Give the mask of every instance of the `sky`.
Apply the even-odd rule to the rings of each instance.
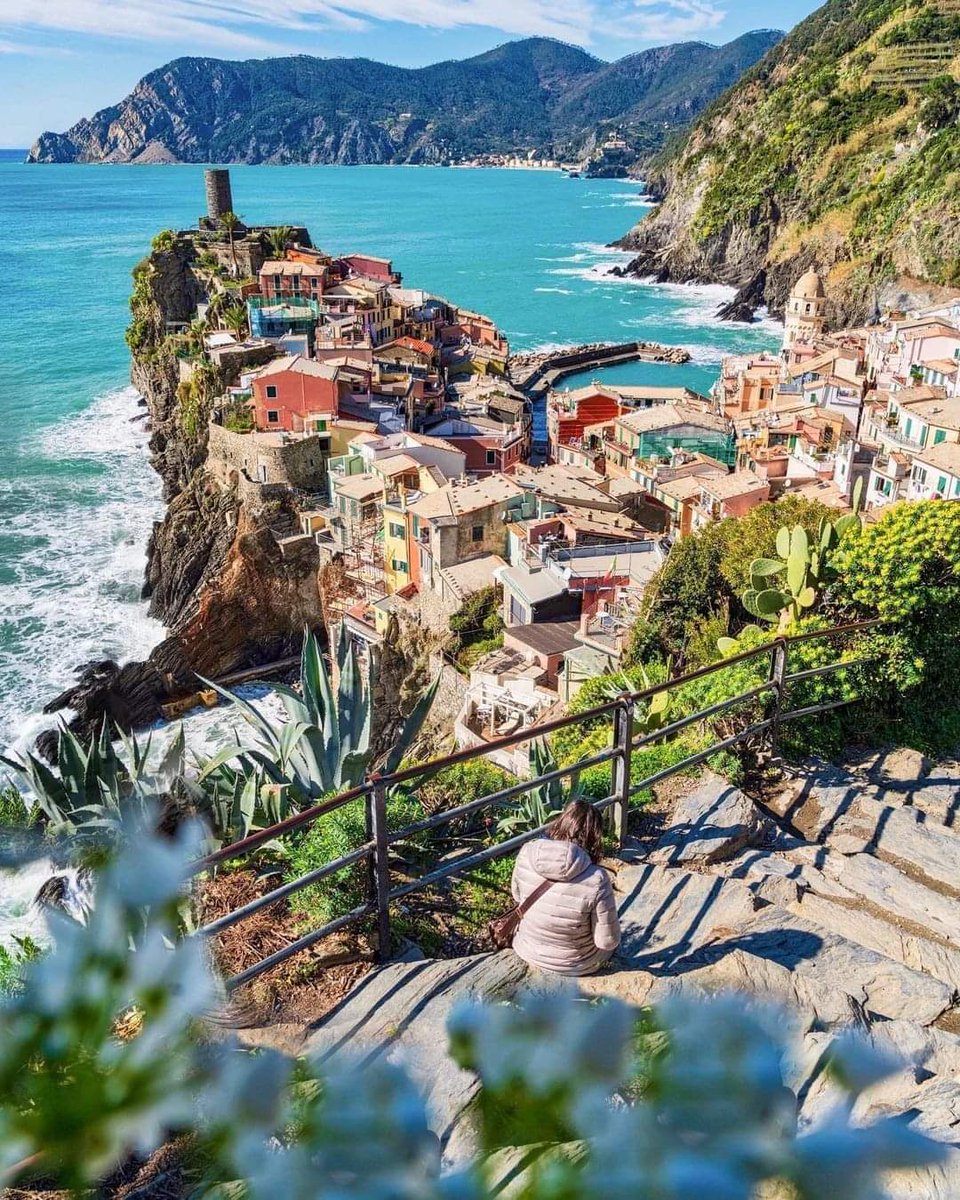
[[[0,0],[0,78],[4,83],[4,103],[0,112],[0,147],[27,148],[42,130],[63,131],[82,117],[121,100],[145,73],[180,55],[200,55],[237,59],[304,53],[327,57],[362,56],[407,67],[466,57],[520,36],[543,35],[575,43],[608,61],[651,46],[684,40],[700,40],[718,44],[757,28],[789,28],[818,6],[818,0],[781,0],[777,5],[756,0],[268,0]]]

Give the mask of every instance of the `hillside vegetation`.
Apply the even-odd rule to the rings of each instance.
[[[700,279],[738,285],[749,299],[780,310],[797,275],[813,264],[825,275],[837,318],[860,319],[871,313],[878,299],[892,304],[960,283],[960,208],[956,199],[960,149],[960,85],[960,11],[946,0],[830,0],[790,34],[703,115],[686,138],[667,149],[653,165],[654,187],[666,198],[659,210],[628,233],[624,244],[639,251],[632,270],[674,279]]]
[[[180,58],[146,76],[127,98],[62,133],[43,133],[28,155],[31,162],[179,161],[360,163],[439,162],[481,154],[534,149],[564,157],[589,152],[607,129],[621,128],[641,154],[658,149],[669,133],[683,127],[737,79],[783,35],[761,30],[718,48],[695,42],[651,49],[608,64],[573,46],[540,37],[511,42],[468,60],[443,62],[419,69],[405,69],[362,59],[325,59],[306,56],[236,62],[205,58]]]

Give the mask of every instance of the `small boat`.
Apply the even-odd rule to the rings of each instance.
[[[580,178],[580,171],[570,171],[568,174],[570,179]]]

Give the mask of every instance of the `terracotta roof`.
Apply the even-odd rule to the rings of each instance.
[[[260,274],[281,275],[295,277],[306,274],[321,277],[325,269],[322,265],[284,260],[266,260],[260,268]]]
[[[896,323],[896,336],[903,336],[910,340],[914,340],[918,337],[935,336],[939,335],[960,338],[960,330],[943,319],[938,317],[928,317]]]
[[[585,504],[610,504],[611,497],[601,490],[599,485],[603,483],[604,477],[588,469],[574,469],[562,464],[555,464],[538,468],[531,467],[527,464],[518,464],[513,475],[517,482],[535,487],[537,491],[549,497],[565,499],[575,503],[579,500]]]
[[[380,353],[388,350],[393,346],[399,346],[404,348],[413,350],[428,357],[432,357],[435,352],[434,346],[429,342],[409,336],[403,336],[379,348]]]
[[[388,266],[392,266],[392,260],[371,254],[360,252],[352,252],[352,253],[341,256],[341,261],[348,261],[355,258],[361,258],[372,262],[376,262]]]
[[[419,445],[428,446],[433,446],[460,453],[464,453],[449,442],[442,438],[429,436],[419,433],[407,432],[405,436],[409,440]]]
[[[934,427],[952,430],[960,430],[960,397],[954,398],[941,397],[918,401],[908,405],[909,416],[921,419]]]
[[[650,400],[660,403],[694,404],[698,403],[709,404],[708,398],[688,387],[663,387],[636,385],[626,385],[615,389],[618,395],[625,401],[634,400]]]
[[[960,478],[960,443],[952,442],[943,442],[928,449],[917,452],[914,457],[914,461],[937,470],[942,470]]]
[[[661,406],[630,412],[616,419],[616,424],[621,425],[636,433],[646,433],[669,429],[677,426],[690,425],[726,433],[730,428],[729,422],[719,417],[688,405],[667,403]]]
[[[703,476],[695,476],[691,475],[674,479],[655,485],[657,491],[679,501],[685,501],[699,495],[702,489]]]
[[[382,494],[384,489],[384,483],[382,478],[368,473],[358,475],[348,476],[335,480],[334,488],[337,493],[351,499],[362,500],[368,499]]]
[[[503,503],[516,496],[522,495],[522,488],[503,475],[492,475],[471,485],[461,485],[450,483],[410,505],[410,511],[422,518],[455,517]]]
[[[839,509],[849,509],[849,505],[835,484],[824,480],[812,480],[791,487],[787,494],[797,494],[809,499],[816,500],[829,507]]]
[[[408,454],[401,452],[387,455],[376,461],[377,470],[381,473],[390,477],[419,469],[420,464]]]
[[[494,571],[507,565],[503,558],[494,554],[485,554],[448,567],[440,568],[440,572],[458,597],[463,598],[492,584],[494,577]]]
[[[337,376],[337,368],[327,364],[304,358],[299,355],[279,357],[258,370],[255,374],[254,378],[261,378],[288,372],[301,375],[331,380],[335,380]]]
[[[724,476],[717,475],[696,477],[702,489],[717,499],[725,500],[763,490],[769,491],[769,482],[760,478],[749,471],[737,471]]]

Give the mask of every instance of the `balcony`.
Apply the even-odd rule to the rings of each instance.
[[[885,442],[890,442],[905,449],[913,451],[918,451],[922,449],[922,445],[919,440],[907,436],[896,425],[878,430],[880,439]]]

